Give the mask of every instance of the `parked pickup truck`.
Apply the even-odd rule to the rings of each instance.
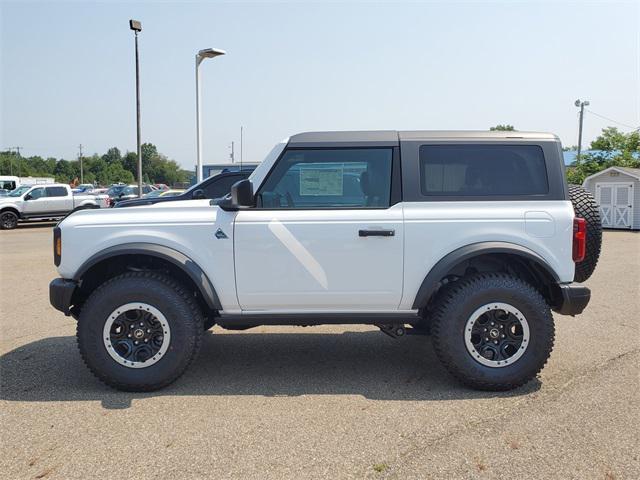
[[[53,230],[54,262],[61,277],[50,283],[50,301],[55,308],[78,319],[77,336],[80,353],[91,371],[105,383],[123,390],[148,391],[164,387],[179,377],[195,357],[202,343],[203,331],[215,325],[225,329],[240,330],[263,325],[369,324],[395,339],[409,332],[430,334],[436,355],[447,369],[464,384],[482,390],[511,390],[533,379],[546,363],[554,345],[554,313],[578,316],[588,304],[591,291],[581,283],[594,272],[600,249],[600,226],[597,206],[587,191],[566,184],[560,140],[553,134],[517,132],[372,131],[364,132],[314,132],[295,135],[278,145],[247,179],[237,182],[224,199],[175,201],[146,206],[73,213]]]
[[[21,185],[6,196],[0,198],[0,229],[15,229],[19,220],[41,220],[61,218],[75,210],[97,208],[103,208],[108,206],[108,195],[74,195],[70,187],[65,184],[48,184],[46,185]]]

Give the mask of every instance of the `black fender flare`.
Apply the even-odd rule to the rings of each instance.
[[[493,242],[481,242],[464,246],[452,251],[441,259],[433,266],[424,279],[416,295],[412,308],[417,309],[425,307],[433,294],[436,290],[441,279],[453,268],[460,263],[485,254],[513,254],[536,264],[552,278],[556,283],[560,283],[560,279],[556,273],[541,256],[529,249],[520,245],[507,242]]]
[[[203,270],[191,259],[181,252],[172,248],[162,245],[156,244],[139,242],[141,243],[132,243],[122,244],[110,247],[95,254],[83,263],[74,275],[73,280],[80,281],[87,271],[100,262],[110,258],[122,255],[147,255],[162,259],[171,263],[182,270],[193,281],[209,308],[216,310],[223,310],[220,301],[212,283]]]

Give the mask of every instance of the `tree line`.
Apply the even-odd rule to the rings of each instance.
[[[581,154],[567,169],[567,178],[569,183],[582,184],[585,178],[593,174],[613,166],[640,168],[640,130],[625,133],[620,131],[615,127],[608,127],[603,129],[601,134],[590,145],[590,151]]]
[[[13,151],[2,151],[0,155],[0,174],[5,175],[44,177],[54,177],[57,182],[71,184],[80,182],[80,159],[72,160],[59,159],[52,157],[45,158],[38,156],[24,157]],[[107,186],[114,183],[134,183],[137,176],[137,152],[126,152],[123,156],[117,147],[112,147],[103,155],[82,156],[82,166],[84,183],[93,183]],[[173,160],[158,152],[157,147],[151,143],[146,143],[141,146],[142,156],[143,182],[148,183],[162,183],[170,185],[189,181],[192,173],[183,169]]]

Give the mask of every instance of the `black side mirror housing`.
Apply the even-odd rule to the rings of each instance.
[[[238,210],[245,208],[249,208],[254,206],[254,201],[253,184],[247,179],[236,182],[231,188],[230,197],[226,197],[222,199],[217,203],[222,209],[231,211]]]
[[[196,199],[198,200],[205,199],[206,197],[204,191],[201,189],[197,189],[193,192],[192,197],[192,199]]]
[[[235,183],[231,188],[231,200],[233,204],[239,207],[250,207],[254,205],[254,201],[253,186],[250,180],[244,179]]]
[[[32,198],[31,194],[26,194],[28,195],[25,195],[24,199],[25,201],[29,200],[33,199]]]

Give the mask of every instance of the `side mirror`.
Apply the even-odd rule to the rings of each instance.
[[[25,195],[24,199],[25,201],[29,200],[33,199],[32,198],[31,194],[26,194],[28,195]]]
[[[192,197],[192,199],[196,199],[198,200],[205,199],[206,197],[204,191],[201,189],[197,189],[193,192]]]
[[[224,210],[233,211],[254,206],[253,184],[247,179],[236,182],[231,188],[230,196],[226,196],[215,203]]]
[[[253,186],[250,180],[245,179],[237,182],[231,187],[231,200],[234,205],[240,207],[249,207],[253,206],[254,198],[253,190]]]

